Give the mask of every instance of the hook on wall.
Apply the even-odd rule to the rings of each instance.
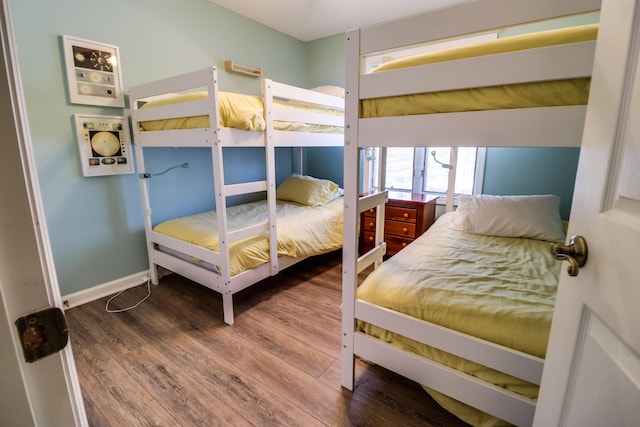
[[[366,148],[365,149],[365,160],[370,161],[374,161],[376,158],[374,148],[368,147]]]
[[[440,162],[436,157],[436,152],[435,150],[430,152],[435,162],[441,165],[442,165],[443,168],[451,170],[455,167],[451,164]]]

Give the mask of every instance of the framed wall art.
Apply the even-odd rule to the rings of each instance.
[[[124,97],[118,47],[88,40],[63,35],[64,56],[68,86],[69,98],[70,102],[76,104],[84,104],[124,108],[125,104]]]
[[[133,173],[133,168],[130,133],[127,118],[123,116],[115,116],[80,114],[75,114],[74,118],[82,171],[85,177],[94,176],[100,176]]]

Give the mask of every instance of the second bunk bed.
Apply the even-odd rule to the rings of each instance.
[[[372,72],[362,72],[366,56],[429,43],[435,43],[525,24],[599,11],[600,1],[572,1],[479,0],[346,33],[345,188],[342,309],[342,386],[353,390],[356,355],[419,382],[444,407],[472,425],[532,425],[560,267],[549,251],[550,241],[564,240],[557,197],[544,195],[516,197],[455,197],[458,209],[454,212],[454,179],[448,179],[447,210],[423,236],[389,259],[385,255],[383,207],[388,198],[387,191],[369,191],[361,182],[364,153],[372,147],[380,148],[379,188],[385,189],[385,147],[451,147],[453,164],[457,147],[580,147],[597,35],[597,25],[505,38],[453,50],[417,55],[385,64]],[[360,214],[376,208],[376,245],[364,254],[357,251]],[[530,228],[536,222],[543,231]]]
[[[140,85],[130,88],[130,98],[133,133],[152,283],[159,284],[158,266],[177,273],[222,294],[224,322],[234,324],[233,294],[309,256],[339,249],[342,245],[342,192],[334,182],[301,175],[302,153],[298,153],[298,174],[293,174],[278,186],[276,182],[275,147],[322,147],[343,146],[344,99],[321,91],[304,89],[266,79],[262,80],[262,97],[218,91],[217,67],[208,68]],[[215,210],[157,223],[152,219],[149,179],[152,175],[145,167],[145,151],[156,147],[210,147],[213,174],[210,192],[215,195]],[[230,184],[225,182],[224,153],[227,147],[264,147],[266,178],[255,181]],[[227,203],[230,196],[257,195],[261,200],[234,206]]]

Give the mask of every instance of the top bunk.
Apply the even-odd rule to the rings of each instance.
[[[552,146],[571,147],[580,145],[588,95],[597,35],[597,24],[494,39],[392,60],[368,72],[364,65],[367,57],[393,56],[400,50],[414,49],[419,46],[444,44],[525,24],[597,11],[600,7],[600,0],[543,1],[509,0],[484,0],[471,2],[348,32],[346,38],[347,86],[347,140],[358,139],[358,147],[393,146]],[[350,133],[350,127],[357,129],[357,133]]]
[[[223,146],[264,146],[268,144],[275,146],[343,146],[344,99],[322,90],[308,90],[266,79],[262,80],[262,96],[257,96],[218,91],[217,67],[212,67],[140,85],[130,88],[130,101],[134,142],[143,147],[210,147],[217,143]]]

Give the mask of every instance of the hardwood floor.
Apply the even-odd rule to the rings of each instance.
[[[441,408],[415,383],[384,369],[358,360],[354,392],[340,388],[340,317],[341,287],[340,254],[336,252],[307,260],[234,296],[235,324],[230,326],[223,324],[221,295],[177,275],[166,276],[159,286],[151,286],[151,297],[135,309],[121,313],[106,313],[106,298],[67,310],[72,345],[90,426],[375,426],[461,426],[465,424]],[[133,304],[147,293],[144,285],[126,292],[111,304],[111,309]]]

